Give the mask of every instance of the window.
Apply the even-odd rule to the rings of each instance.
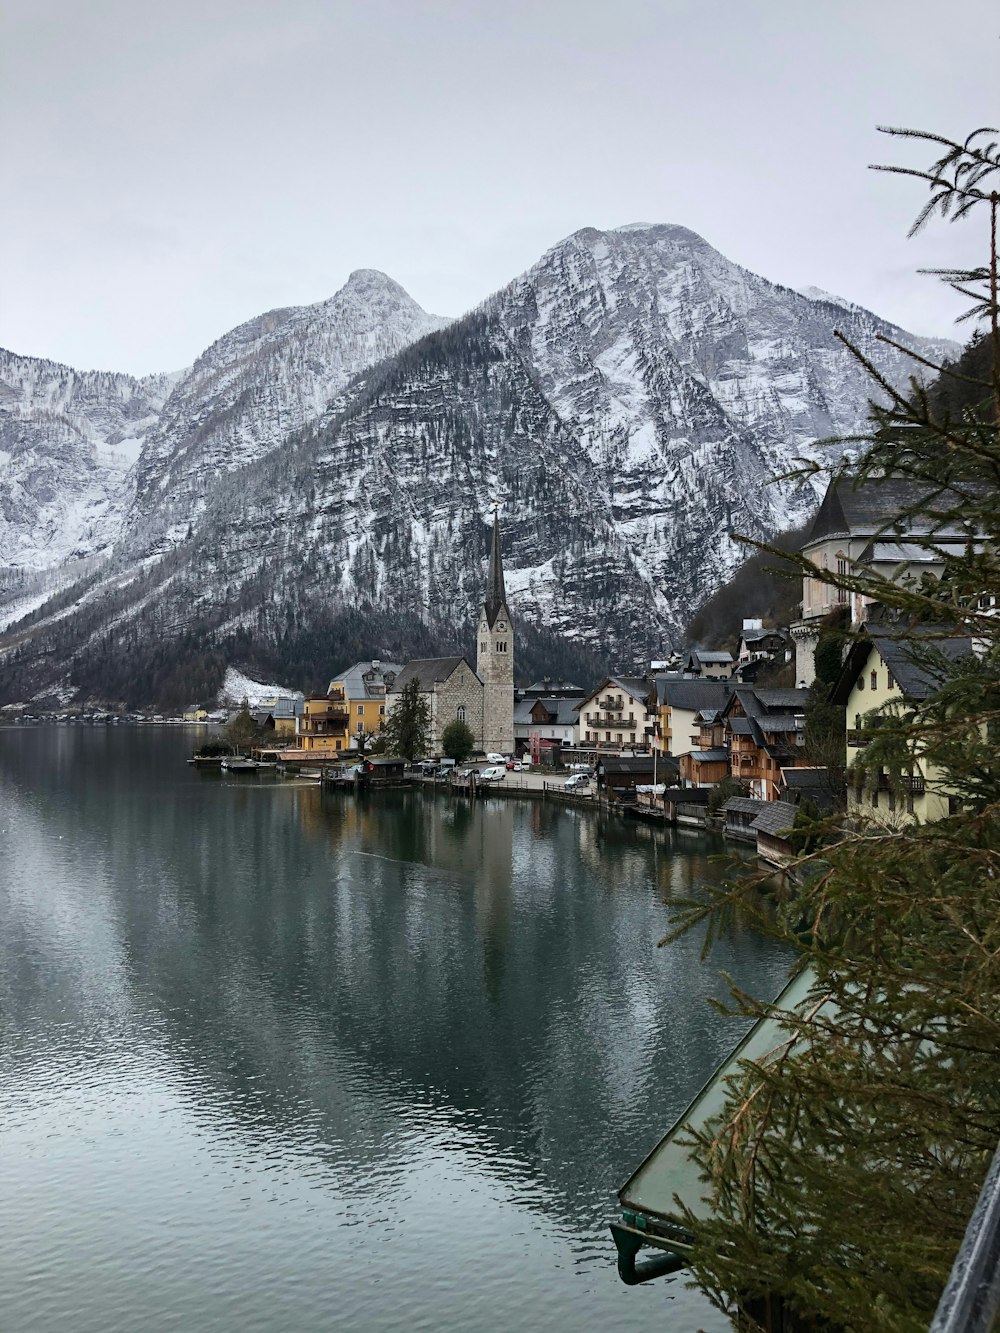
[[[621,733],[616,734],[616,742],[621,746],[623,738]]]
[[[498,622],[497,628],[502,631],[506,629],[506,622]]]
[[[379,706],[379,715],[382,716],[385,714],[385,704]]]
[[[606,742],[610,742],[611,740],[611,733],[606,731],[605,736]]]
[[[497,651],[500,653],[507,653],[507,643],[504,639],[497,642]]]
[[[863,674],[858,678],[857,684],[857,688],[859,691],[864,690],[865,686],[865,682]]]
[[[335,743],[335,748],[339,751],[342,747],[342,743],[340,739],[337,739]]]
[[[480,652],[484,654],[487,650],[487,644],[485,641],[481,641],[480,646]]]
[[[358,716],[363,716],[364,712],[364,705],[360,703],[357,707],[357,712]]]
[[[896,682],[891,670],[887,669],[887,688],[891,689],[895,687]]]
[[[877,689],[877,671],[872,670],[870,677],[870,686],[873,691]]]
[[[460,705],[457,709],[457,720],[464,722],[466,717],[466,710],[464,705]]]
[[[874,809],[878,809],[879,799],[878,789],[874,789],[871,794],[871,807]]]

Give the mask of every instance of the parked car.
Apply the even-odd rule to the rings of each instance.
[[[569,765],[569,769],[572,774],[585,774],[589,776],[593,775],[593,769],[589,763],[574,763]]]
[[[571,775],[566,781],[564,785],[564,790],[580,792],[589,788],[591,781],[590,774],[578,772]]]
[[[479,773],[479,781],[482,783],[494,783],[504,780],[506,776],[506,767],[502,765],[496,765],[484,768]]]
[[[487,763],[491,765],[506,766],[507,762],[507,757],[501,754],[495,753],[487,753],[486,758]]]
[[[530,761],[519,761],[511,763],[508,767],[511,771],[518,772],[523,772],[530,771],[532,766]]]

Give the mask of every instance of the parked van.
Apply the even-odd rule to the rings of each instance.
[[[498,782],[505,779],[506,775],[506,765],[497,765],[484,768],[479,773],[479,781],[487,783]]]
[[[575,773],[568,778],[564,785],[564,790],[580,792],[589,788],[591,780],[589,774],[583,773]]]
[[[496,753],[487,753],[486,758],[487,763],[491,765],[501,765],[506,766],[507,760],[506,756]]]

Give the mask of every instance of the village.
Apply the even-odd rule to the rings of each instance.
[[[932,673],[911,661],[900,633],[882,621],[877,601],[824,581],[823,571],[870,573],[899,582],[940,575],[946,554],[966,540],[962,531],[899,531],[898,514],[913,498],[896,479],[856,487],[849,478],[832,482],[800,553],[816,571],[802,574],[801,618],[788,625],[768,625],[758,616],[733,627],[733,650],[692,648],[649,663],[641,674],[611,672],[592,688],[550,677],[514,688],[514,628],[504,580],[499,520],[494,519],[487,587],[479,618],[477,664],[460,655],[398,663],[376,659],[354,663],[331,680],[326,693],[261,697],[245,707],[258,740],[228,765],[244,774],[272,767],[352,790],[416,783],[439,784],[455,795],[541,796],[678,826],[711,826],[755,846],[759,857],[780,867],[797,853],[796,830],[836,812],[861,811],[887,825],[936,819],[954,809],[954,798],[917,755],[908,773],[859,776],[851,769],[887,708],[915,708],[933,689]],[[426,723],[418,753],[399,755],[386,745],[387,724],[405,700],[420,698]],[[950,634],[937,639],[937,649],[951,659],[974,651],[971,636]],[[817,679],[817,647],[824,632],[836,641],[832,671],[828,649],[822,681]],[[449,755],[447,728],[460,722],[468,741]],[[194,704],[184,715],[188,722],[220,721],[220,716]],[[814,723],[816,708],[824,709],[825,731]],[[201,762],[226,763],[216,754]]]

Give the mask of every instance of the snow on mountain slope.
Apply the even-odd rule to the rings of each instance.
[[[92,582],[78,611],[62,601],[39,611],[18,642],[31,642],[29,675],[66,669],[91,690],[130,653],[139,664],[149,643],[188,642],[178,653],[258,651],[268,670],[289,680],[306,662],[319,680],[347,623],[362,638],[365,624],[401,652],[422,633],[442,648],[465,647],[471,613],[482,593],[491,505],[500,500],[511,599],[522,633],[558,635],[598,650],[606,663],[628,666],[675,634],[744,556],[731,531],[759,537],[807,519],[819,500],[810,484],[771,481],[800,458],[824,460],[836,451],[823,440],[864,427],[871,384],[834,332],[836,326],[892,380],[902,384],[913,366],[879,336],[908,343],[932,358],[954,353],[954,344],[911,337],[867,311],[806,297],[742,269],[682,226],[636,225],[576,232],[470,315],[403,348],[351,380],[346,369],[371,341],[364,308],[356,314],[354,285],[376,290],[392,317],[409,299],[380,275],[356,275],[344,290],[335,332],[322,307],[267,315],[220,340],[175,390],[144,450],[124,540],[110,563],[116,577]],[[334,373],[309,359],[307,347],[341,359]]]
[[[0,348],[0,566],[31,570],[54,567],[107,546],[118,530],[123,509],[125,477],[137,459],[147,432],[155,421],[177,376],[161,375],[138,379],[120,373],[80,372],[54,362],[21,356]]]
[[[264,457],[292,434],[319,417],[329,401],[358,372],[391,355],[424,334],[444,326],[448,320],[426,313],[398,284],[381,272],[366,269],[353,272],[344,287],[328,300],[312,306],[273,310],[230,331],[205,351],[175,389],[147,439],[135,477],[135,492],[124,537],[133,555],[166,548],[183,538],[221,476]]]

